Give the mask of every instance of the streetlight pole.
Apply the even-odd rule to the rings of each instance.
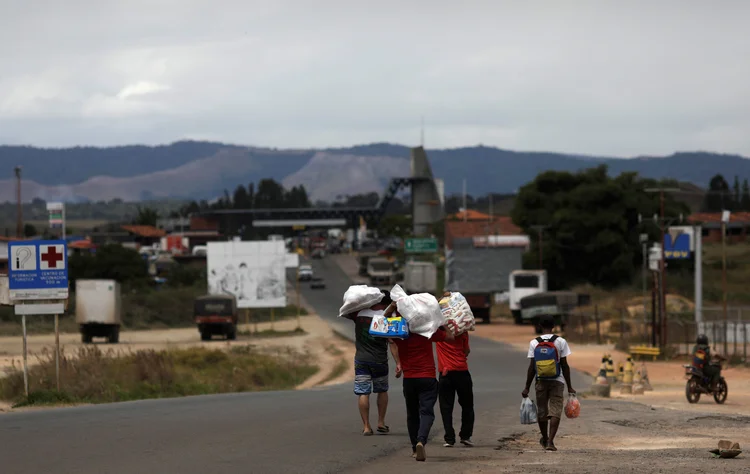
[[[724,342],[724,354],[726,357],[728,350],[727,331],[728,321],[727,298],[727,276],[726,253],[726,233],[727,225],[730,219],[730,211],[725,210],[722,212],[721,225],[722,263],[722,299],[724,326],[724,332],[723,336]]]

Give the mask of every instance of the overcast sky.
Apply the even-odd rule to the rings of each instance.
[[[45,146],[159,144],[189,138],[278,147],[325,147],[387,141],[409,145],[419,144],[420,116],[424,116],[427,148],[489,145],[512,149],[623,156],[703,150],[750,155],[750,1],[590,1],[412,0],[365,2],[346,0],[208,0],[4,0],[0,10],[0,143]]]

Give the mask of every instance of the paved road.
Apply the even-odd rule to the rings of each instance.
[[[151,472],[188,474],[197,473],[317,473],[340,472],[362,467],[363,463],[408,447],[400,381],[394,380],[388,420],[393,432],[388,436],[362,437],[354,398],[349,385],[298,392],[275,392],[235,394],[155,400],[0,415],[0,471],[4,473],[138,473]],[[477,410],[481,412],[499,404],[517,403],[526,365],[523,356],[499,344],[475,338],[472,342],[471,366],[474,379]],[[311,290],[306,284],[302,289],[303,296],[323,317],[335,322],[343,292],[350,282],[332,260],[315,261],[316,272],[327,280],[327,290]],[[440,433],[437,416],[435,435]]]

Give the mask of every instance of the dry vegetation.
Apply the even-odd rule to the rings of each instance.
[[[61,360],[61,391],[55,391],[55,362],[53,353],[45,352],[38,356],[37,364],[30,368],[30,395],[27,401],[24,396],[22,367],[14,366],[9,369],[6,377],[0,379],[0,398],[22,404],[85,403],[103,403],[143,399],[236,392],[291,389],[317,372],[319,367],[311,365],[309,356],[289,349],[278,350],[272,353],[260,353],[251,346],[236,346],[227,351],[199,347],[161,351],[152,350],[117,352],[112,350],[104,352],[94,346],[81,348],[72,356],[63,353]]]

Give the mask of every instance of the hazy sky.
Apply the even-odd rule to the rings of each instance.
[[[251,145],[284,147],[337,146],[383,141],[418,145],[420,117],[424,116],[427,148],[469,146],[481,143],[512,149],[626,156],[701,149],[750,155],[750,1],[589,1],[413,0],[365,2],[349,0],[210,0],[3,0],[0,10],[0,143],[53,146],[169,143],[184,138],[207,139]]]

